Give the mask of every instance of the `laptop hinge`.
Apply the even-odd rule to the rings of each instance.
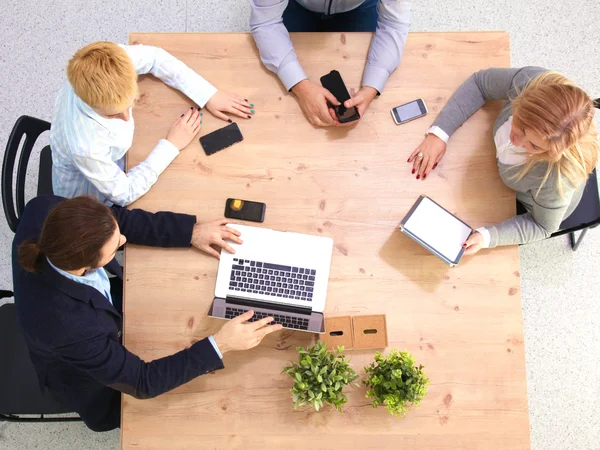
[[[267,309],[273,309],[285,312],[289,312],[293,313],[309,315],[312,313],[312,309],[309,307],[303,307],[273,302],[267,302],[259,300],[240,297],[234,296],[226,296],[225,300],[229,303],[232,303],[244,306],[253,307],[261,307]]]

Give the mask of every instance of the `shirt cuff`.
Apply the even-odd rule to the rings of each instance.
[[[432,126],[427,130],[426,135],[431,134],[433,134],[442,140],[447,144],[449,140],[449,137],[447,133],[439,127],[437,126]]]
[[[483,239],[483,243],[482,248],[489,248],[491,237],[490,233],[489,232],[485,227],[482,227],[475,230],[480,233],[482,235]]]
[[[280,68],[277,74],[287,91],[291,90],[293,86],[304,80],[308,78],[300,65],[299,61],[296,60],[291,62]]]
[[[185,85],[186,89],[182,89],[180,90],[196,103],[199,107],[204,108],[207,103],[217,92],[219,90],[198,74],[195,73],[191,80],[187,81]]]
[[[368,86],[373,88],[377,90],[379,94],[383,91],[383,89],[389,77],[389,74],[387,70],[382,68],[370,65],[366,65],[364,72],[361,86]]]
[[[160,139],[155,147],[145,161],[150,166],[157,176],[161,174],[178,155],[179,151],[171,142],[165,139]]]
[[[223,357],[215,341],[213,336],[209,336],[209,340],[219,357],[221,360]]]

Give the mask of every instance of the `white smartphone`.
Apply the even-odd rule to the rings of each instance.
[[[422,98],[415,100],[396,107],[392,108],[391,112],[393,119],[397,125],[402,124],[421,117],[426,115],[429,112]]]

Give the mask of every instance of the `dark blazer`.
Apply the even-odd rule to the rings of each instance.
[[[44,221],[50,210],[64,199],[56,196],[44,196],[31,200],[24,211],[13,242],[12,255],[14,294],[18,319],[42,386],[49,390],[59,401],[79,413],[88,427],[96,431],[107,431],[120,425],[120,391],[141,399],[151,398],[175,388],[198,376],[224,367],[210,340],[204,339],[177,353],[151,362],[145,362],[121,345],[122,316],[105,297],[93,288],[73,281],[59,274],[44,260],[41,272],[35,274],[24,271],[19,267],[17,248],[20,243],[29,238],[37,239]],[[162,247],[189,247],[195,218],[189,215],[161,212],[154,214],[143,211],[112,207],[121,231],[129,243]],[[114,269],[118,265],[114,259],[106,268]]]

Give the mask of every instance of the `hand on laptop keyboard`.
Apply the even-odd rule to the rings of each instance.
[[[273,321],[273,317],[266,317],[257,321],[252,322],[248,322],[254,315],[254,311],[249,311],[225,323],[219,331],[214,335],[214,339],[221,353],[224,354],[229,351],[234,351],[250,349],[258,345],[265,336],[282,328],[282,324],[267,325]]]

